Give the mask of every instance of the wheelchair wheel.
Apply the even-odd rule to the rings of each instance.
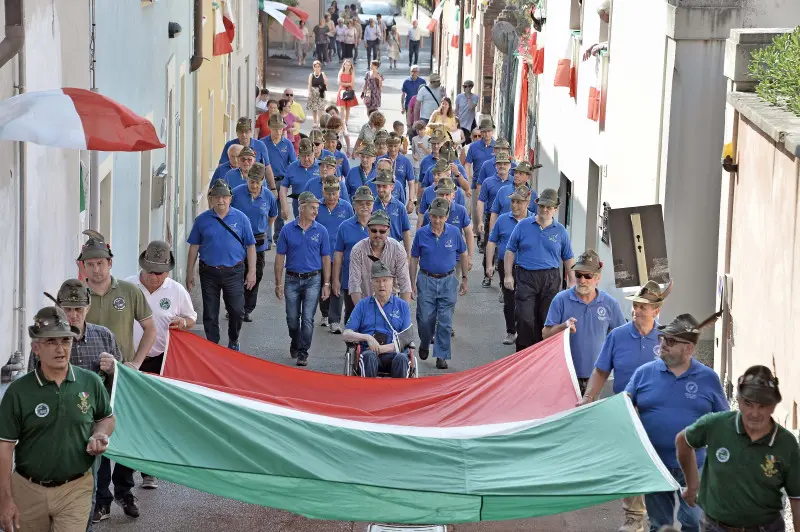
[[[344,370],[343,374],[346,376],[352,376],[353,372],[352,357],[352,351],[349,349],[347,349],[344,358]]]

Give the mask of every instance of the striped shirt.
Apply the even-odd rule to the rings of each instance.
[[[369,257],[372,253],[369,237],[365,238],[353,246],[350,258],[349,289],[350,293],[361,293],[364,299],[372,295],[371,275],[372,261]],[[394,292],[398,294],[408,293],[412,292],[408,266],[408,260],[406,251],[402,244],[393,238],[388,238],[380,259],[394,275]]]

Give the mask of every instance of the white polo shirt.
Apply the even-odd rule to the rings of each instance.
[[[190,295],[181,284],[167,277],[161,287],[152,293],[141,283],[140,276],[136,274],[124,280],[134,284],[141,290],[148,302],[152,311],[157,333],[155,341],[147,357],[154,357],[166,352],[168,347],[170,330],[169,325],[174,317],[197,319],[197,314],[193,307]],[[134,322],[134,343],[137,350],[144,331],[138,323]]]

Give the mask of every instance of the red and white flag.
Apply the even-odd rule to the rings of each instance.
[[[0,140],[20,141],[55,147],[85,150],[136,152],[163,148],[153,125],[150,121],[134,113],[126,107],[100,94],[83,89],[65,88],[56,90],[28,92],[0,102]]]
[[[436,28],[444,6],[445,0],[440,0],[438,4],[432,14],[431,19],[426,28],[429,32],[433,32]]]
[[[288,11],[296,16],[301,20],[305,22],[309,18],[309,14],[301,9],[277,2],[265,0],[259,0],[260,9],[280,23],[281,26],[298,39],[303,39],[303,33],[294,21],[291,20],[284,11]]]
[[[213,45],[213,56],[229,54],[233,51],[232,43],[235,36],[235,26],[228,2],[221,1],[215,10],[215,33]]]

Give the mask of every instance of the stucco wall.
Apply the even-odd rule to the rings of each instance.
[[[792,429],[798,428],[791,416],[800,395],[796,385],[800,376],[800,363],[794,353],[800,337],[796,324],[800,318],[798,283],[800,268],[796,257],[800,256],[800,237],[796,220],[800,217],[800,200],[798,196],[798,181],[800,177],[800,159],[790,155],[745,118],[740,116],[737,143],[739,169],[734,193],[730,239],[730,274],[733,278],[731,313],[733,322],[732,373],[733,380],[751,365],[761,364],[776,368],[784,401],[778,406],[777,418]]]

